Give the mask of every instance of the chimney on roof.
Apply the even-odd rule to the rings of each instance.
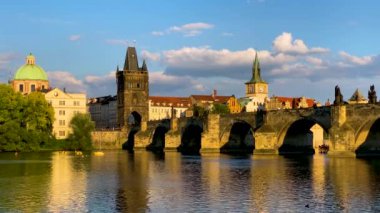
[[[214,88],[212,95],[213,98],[216,98],[217,94],[217,90],[215,89]]]

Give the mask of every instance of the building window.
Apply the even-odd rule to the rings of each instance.
[[[74,106],[79,106],[80,104],[80,102],[78,101],[74,101]]]
[[[35,91],[35,85],[33,83],[31,86],[31,90],[32,92]]]
[[[65,115],[65,110],[59,110],[59,115]]]
[[[59,136],[65,136],[65,131],[59,131]]]
[[[59,101],[59,105],[62,106],[66,105],[65,104],[65,101]]]
[[[24,86],[25,85],[21,84],[19,86],[19,91],[22,92],[24,91]]]
[[[59,120],[59,125],[61,126],[65,126],[65,120]]]

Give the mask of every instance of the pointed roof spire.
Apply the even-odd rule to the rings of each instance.
[[[117,68],[116,70],[118,73],[119,69],[119,66],[117,64]]]
[[[349,100],[352,101],[365,101],[366,99],[361,93],[359,90],[360,89],[356,89],[355,91]]]
[[[138,63],[137,55],[135,47],[128,47],[127,50],[125,62],[124,66],[124,70],[134,71],[138,71],[139,70]]]
[[[148,71],[145,59],[143,61],[142,67],[142,71]]]
[[[253,64],[252,71],[252,77],[250,81],[247,83],[265,83],[265,82],[261,77],[261,72],[260,63],[259,61],[257,51],[255,57]]]

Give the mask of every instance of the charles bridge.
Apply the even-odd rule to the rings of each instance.
[[[317,123],[324,129],[326,142],[329,146],[329,155],[348,155],[355,156],[380,154],[380,143],[376,142],[380,139],[380,104],[345,104],[310,108],[272,110],[253,113],[225,114],[210,114],[204,117],[176,118],[157,121],[142,121],[139,128],[131,126],[121,131],[99,131],[93,133],[95,146],[103,142],[103,147],[112,146],[119,148],[123,147],[131,150],[146,149],[154,151],[179,151],[183,153],[210,152],[216,152],[229,153],[240,152],[260,154],[314,153],[310,128]]]

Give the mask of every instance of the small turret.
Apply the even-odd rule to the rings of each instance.
[[[148,71],[145,59],[143,60],[142,69],[141,67],[142,71]]]

